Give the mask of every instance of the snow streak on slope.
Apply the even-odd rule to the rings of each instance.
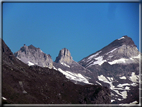
[[[85,77],[85,76],[83,76],[82,74],[79,73],[74,73],[69,71],[63,71],[61,68],[56,69],[54,66],[53,69],[60,71],[62,74],[65,75],[67,79],[67,78],[71,80],[72,80],[77,82],[82,82],[86,84],[93,84],[93,83],[89,83],[89,81],[88,81],[89,77]],[[88,79],[87,79],[88,78]]]
[[[65,63],[61,62],[60,63],[65,66],[70,68],[70,66]]]
[[[88,61],[94,57],[97,57],[95,56],[99,55],[99,53],[103,52],[101,51],[97,53],[93,55],[92,55],[88,58],[89,60]]]
[[[70,72],[71,71],[63,71],[63,70],[59,68],[57,69],[67,77],[65,78],[69,78],[68,79],[77,81],[82,82],[87,84],[91,84],[92,83],[88,83],[90,82],[83,76],[79,73],[78,74]]]
[[[118,48],[116,48],[107,53],[104,55],[108,55],[108,54],[113,52]]]
[[[113,64],[124,63],[128,63],[135,59],[136,58],[140,58],[140,53],[138,56],[134,56],[128,59],[124,58],[122,58],[115,60],[111,62],[107,62],[112,65]]]

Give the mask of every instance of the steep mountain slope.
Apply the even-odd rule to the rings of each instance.
[[[23,62],[29,65],[39,65],[37,66],[52,68],[53,66],[53,62],[50,55],[48,55],[42,52],[40,48],[37,48],[32,45],[28,46],[27,47],[24,43],[24,46],[20,48],[21,49],[17,52],[13,54],[17,57],[15,58],[17,58]]]
[[[107,62],[112,65],[113,64],[121,63],[126,64],[135,63],[139,63],[139,59],[140,55],[136,46],[131,38],[127,36],[123,36],[123,37],[114,41],[105,47],[98,51],[92,54],[87,57],[82,59],[82,60],[78,63],[85,67],[87,68],[91,66],[96,65],[96,64],[101,65],[105,62]]]
[[[140,102],[139,101],[139,62],[141,54],[138,50],[136,46],[131,38],[127,36],[123,36],[123,37],[114,41],[105,47],[98,51],[84,58],[80,61],[79,60],[79,64],[90,70],[94,75],[95,73],[97,80],[96,82],[101,85],[105,86],[109,86],[111,90],[112,99],[111,100],[112,103],[116,103],[120,104],[124,103],[128,103],[128,104],[134,101],[136,103]]]
[[[93,76],[91,71],[82,66],[73,60],[73,59],[69,50],[65,48],[62,48],[64,49],[60,50],[59,54],[56,58],[55,62],[53,64],[53,69],[57,69],[66,76],[66,78],[70,79],[72,81],[76,84],[94,84],[95,82],[95,78],[90,78]],[[92,79],[93,83],[88,81],[91,81]]]
[[[12,53],[8,46],[2,41],[2,98],[4,103],[13,104],[67,104],[90,103],[97,104],[110,103],[110,93],[108,88],[107,87],[103,87],[99,85],[85,85],[83,86],[76,84],[73,83],[67,79],[65,77],[63,74],[56,70],[38,66],[34,65],[35,66],[29,66],[26,64],[17,59]]]

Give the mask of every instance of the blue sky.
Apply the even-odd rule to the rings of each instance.
[[[139,3],[3,3],[3,39],[12,51],[12,52],[16,52],[25,44],[28,46],[32,44],[36,47],[40,48],[45,54],[50,54],[53,60],[57,57],[59,52],[62,48],[66,48],[70,50],[72,56],[75,61],[79,61],[83,58],[99,50],[110,43],[116,39],[120,38],[125,35],[127,35],[132,38],[138,48],[139,48]]]

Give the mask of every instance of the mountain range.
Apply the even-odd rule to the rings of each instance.
[[[5,104],[110,104],[111,99],[110,95],[110,91],[107,87],[98,85],[92,85],[88,84],[85,85],[75,84],[68,79],[59,71],[46,66],[46,67],[37,66],[36,64],[33,67],[33,64],[30,64],[25,61],[24,63],[20,60],[19,59],[21,58],[16,58],[9,48],[2,39],[1,42],[2,48],[1,47],[2,56],[2,103]],[[31,47],[28,47],[31,52],[26,52],[24,53],[26,54],[35,55],[39,54],[32,51],[31,51]],[[37,63],[39,60],[35,59],[33,60],[31,56],[30,56],[26,58],[28,59],[29,57],[32,61],[38,61],[36,62],[30,62],[32,63]],[[39,49],[36,49],[32,46],[33,49],[39,52]],[[22,49],[20,50],[25,50],[27,51],[27,49]],[[47,55],[40,53],[41,54],[46,56]],[[27,48],[25,45],[23,46]],[[23,56],[21,55],[24,60]]]
[[[122,36],[121,38],[114,40],[114,41],[98,51],[83,58],[81,61],[77,62],[74,61],[69,50],[65,48],[61,49],[55,61],[52,60],[51,56],[46,54],[40,50],[41,49],[35,47],[32,45],[28,46],[24,45],[24,46],[20,48],[20,50],[15,53],[14,52],[13,58],[14,57],[18,58],[13,60],[19,61],[20,64],[25,66],[28,65],[30,69],[32,68],[36,70],[38,68],[42,69],[46,69],[60,72],[62,74],[69,80],[73,82],[73,84],[77,85],[86,86],[96,86],[107,87],[110,89],[111,97],[111,103],[114,104],[131,104],[135,103],[138,104],[139,102],[139,83],[140,79],[139,74],[139,65],[141,54],[138,50],[136,46],[131,38],[127,36]],[[13,53],[9,54],[12,55]]]

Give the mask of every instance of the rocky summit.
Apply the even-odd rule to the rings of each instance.
[[[52,68],[53,66],[53,62],[51,56],[46,54],[42,52],[40,48],[37,48],[32,45],[28,46],[27,47],[24,43],[24,46],[20,48],[20,50],[18,52],[14,53],[15,57],[22,61],[23,62],[29,65],[29,66],[34,65],[39,65],[37,66]]]
[[[16,58],[11,51],[7,45],[2,41],[2,70],[2,100],[3,104],[109,104],[111,99],[109,88],[98,85],[83,85],[75,84],[65,77],[60,71],[52,69],[50,69],[47,67],[42,67],[34,65],[35,66],[29,66]],[[32,46],[29,48],[32,48],[37,49]],[[26,51],[24,50],[24,52],[28,52]]]
[[[72,60],[71,54],[69,50],[65,48],[61,49],[63,50],[60,50],[58,57],[57,56],[55,62],[58,63],[65,63],[70,65],[71,63],[72,65],[73,58]]]
[[[84,58],[80,61],[79,60],[79,64],[80,64],[85,67],[87,68],[92,66],[95,65],[101,65],[105,62],[107,62],[112,65],[113,64],[118,64],[116,63],[122,64],[139,63],[140,52],[138,50],[136,46],[131,38],[127,36],[124,36],[119,39],[117,39],[111,43],[100,50]]]

